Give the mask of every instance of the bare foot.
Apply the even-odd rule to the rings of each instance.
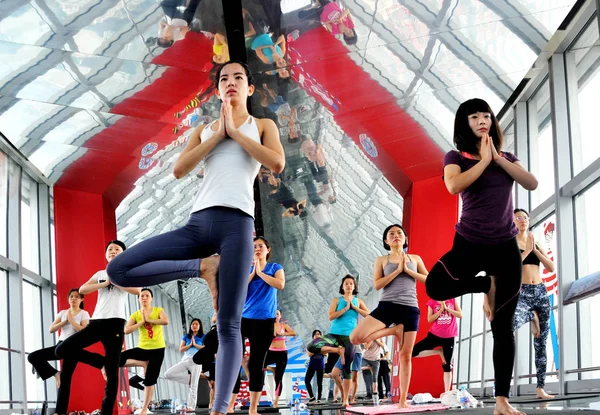
[[[54,376],[56,381],[57,388],[60,388],[61,381],[60,380],[60,376],[61,372],[57,372]]]
[[[518,410],[511,406],[508,400],[508,398],[504,397],[496,397],[496,405],[493,414],[496,415],[525,415],[525,413]]]
[[[496,284],[495,277],[490,276],[491,283],[489,291],[485,294],[484,301],[484,307],[483,305],[484,312],[487,318],[490,322],[494,319],[495,305],[495,300]]]
[[[107,376],[105,367],[102,367],[101,370],[102,375],[105,381],[107,381]]]
[[[215,311],[218,311],[218,282],[217,277],[220,259],[220,257],[212,256],[201,260],[200,265],[200,278],[204,279],[207,283],[208,288],[211,295],[213,307]]]
[[[345,365],[345,348],[339,345],[338,354],[340,357],[342,365]]]
[[[444,355],[443,350],[438,350],[440,356],[443,364],[445,365],[447,363],[445,358]]]
[[[541,333],[539,318],[537,311],[532,311],[533,316],[534,316],[532,321],[531,324],[532,333],[535,338],[539,338]]]
[[[273,403],[273,408],[278,408],[278,405],[279,397],[276,397],[276,398]]]
[[[554,395],[550,395],[542,388],[537,388],[536,396],[540,399],[552,399],[556,397]]]
[[[400,399],[399,403],[395,405],[397,406],[395,407],[403,408],[407,408],[409,407],[408,403],[406,399]]]

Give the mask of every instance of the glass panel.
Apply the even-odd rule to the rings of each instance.
[[[25,352],[30,353],[43,347],[42,338],[41,298],[41,288],[24,281],[23,284],[23,303],[24,325],[27,329],[24,332],[25,346]],[[29,370],[25,370],[26,377],[27,397],[28,401],[41,401],[45,400],[45,393],[44,382]]]
[[[469,294],[471,295],[466,295],[462,296],[461,306],[463,311],[464,318],[461,321],[460,333],[461,339],[463,339],[470,336],[471,322],[471,307],[473,294]]]
[[[39,226],[38,217],[38,188],[37,183],[26,174],[22,175],[21,202],[21,217],[22,259],[24,267],[39,274],[39,235],[38,230]]]
[[[9,352],[0,350],[0,401],[8,401],[11,399],[10,394],[10,383],[11,385],[10,377]],[[1,405],[0,404],[0,409],[3,409]]]
[[[574,174],[577,174],[600,156],[600,144],[597,139],[596,124],[597,113],[594,109],[600,89],[600,78],[599,74],[600,60],[600,46],[598,46],[599,35],[598,30],[597,15],[589,23],[587,28],[580,36],[567,54],[569,65],[569,70],[573,71],[577,83],[578,93],[577,102],[573,103],[571,110],[573,131],[572,137],[573,159],[573,166]]]
[[[0,270],[0,338],[0,347],[8,347],[9,345],[8,339],[9,329],[8,297],[8,274],[6,271]]]
[[[8,157],[2,152],[0,152],[0,255],[7,256],[8,220],[8,211],[7,207],[8,203]]]
[[[597,207],[600,202],[600,183],[596,183],[590,188],[575,199],[576,213],[578,272],[578,278],[582,278],[600,270],[600,258],[598,254],[600,246],[595,230],[600,229],[600,218],[597,213]],[[580,329],[580,349],[581,368],[600,366],[600,332],[597,328],[597,322],[595,318],[600,314],[600,302],[597,295],[578,302],[579,311],[578,322]],[[582,373],[582,378],[587,379],[595,378],[593,372]]]
[[[597,214],[597,210],[600,205],[600,183],[596,183],[586,191],[575,198],[577,243],[576,244],[577,249],[578,279],[600,270],[600,255],[597,253],[600,252],[600,242],[597,236],[596,230],[600,229],[600,215]]]
[[[494,371],[492,355],[493,355],[493,337],[491,331],[487,331],[485,335],[486,336],[485,341],[485,352],[484,350],[485,358],[484,375],[485,379],[494,379]],[[494,384],[490,383],[490,384],[486,383],[486,387],[491,386]],[[487,328],[489,328],[489,324],[486,324]]]
[[[529,118],[530,138],[529,142],[530,160],[531,165],[530,170],[537,178],[539,185],[537,189],[531,193],[531,203],[532,209],[536,207],[550,197],[554,192],[554,161],[552,141],[553,129],[550,108],[550,93],[548,81],[545,81],[534,95],[529,102]]]
[[[463,315],[463,319],[472,319],[471,323],[472,325],[471,331],[473,335],[479,334],[483,332],[484,313],[479,311],[483,310],[483,305],[484,295],[480,294],[471,296],[473,297],[472,304],[473,304],[472,308],[473,312],[469,315]]]
[[[483,336],[481,335],[476,337],[472,338],[471,342],[470,365],[470,370],[469,381],[480,381],[481,379],[483,361],[482,357],[483,351]]]
[[[458,362],[459,364],[459,383],[464,383],[468,381],[469,362],[470,350],[469,352],[470,344],[470,340],[466,340],[461,342],[460,343],[460,353]]]

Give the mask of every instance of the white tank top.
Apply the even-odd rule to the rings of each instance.
[[[230,138],[226,138],[216,145],[207,155],[204,160],[205,164],[204,178],[191,213],[215,206],[221,206],[239,209],[254,218],[254,206],[255,208],[253,185],[260,169],[260,163],[249,154],[234,140]],[[255,118],[250,115],[246,122],[239,127],[239,131],[257,143],[261,143],[260,133]],[[211,123],[205,127],[201,135],[201,141],[209,139],[214,132]]]

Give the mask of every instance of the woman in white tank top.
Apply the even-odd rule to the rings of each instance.
[[[213,298],[213,303],[218,310],[217,325],[220,343],[216,363],[216,392],[213,413],[226,413],[229,397],[235,383],[242,359],[241,316],[248,286],[248,276],[253,256],[254,210],[254,196],[253,185],[261,164],[278,174],[283,171],[285,159],[276,124],[271,119],[257,119],[249,115],[247,105],[248,97],[254,93],[252,76],[247,66],[240,62],[229,61],[217,71],[218,97],[223,101],[219,120],[206,126],[199,126],[192,133],[188,143],[174,165],[173,173],[178,179],[187,175],[204,159],[205,173],[188,223],[182,228],[153,237],[134,246],[111,262],[107,270],[112,281],[121,286],[150,286],[174,280],[200,277],[201,262],[203,266],[202,278],[206,279]],[[218,264],[218,277],[215,259],[200,261],[217,253],[222,259]],[[217,298],[217,287],[222,288]]]

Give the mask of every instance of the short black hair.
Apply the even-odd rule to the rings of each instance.
[[[343,34],[343,36],[344,40],[347,45],[355,45],[357,42],[357,35],[355,30],[353,28],[354,35],[352,36],[348,36],[345,34]]]
[[[516,208],[516,210],[515,208],[513,214],[516,214],[520,212],[525,213],[528,218],[529,218],[529,213],[524,209],[520,208]]]
[[[150,293],[152,298],[153,298],[153,292],[150,288],[146,287],[145,287],[141,289],[140,294],[140,296],[142,292],[147,291]]]
[[[344,276],[340,285],[339,292],[340,294],[344,294],[343,286],[345,281],[348,279],[352,279],[354,283],[354,289],[352,293],[353,295],[357,295],[358,293],[358,288],[355,277],[349,274],[345,275],[347,276]]]
[[[405,242],[402,249],[406,249],[408,246],[408,238],[407,234],[405,230],[401,225],[397,224],[392,224],[385,229],[383,233],[383,243],[384,249],[389,250],[387,251],[391,250],[391,247],[387,244],[386,239],[387,239],[387,235],[389,232],[393,227],[397,227],[401,229],[405,236]]]
[[[166,40],[162,38],[154,37],[149,37],[145,42],[146,45],[151,46],[157,45],[163,48],[167,48],[172,46],[174,44],[174,40]]]
[[[314,338],[314,337],[318,332],[322,337],[322,332],[318,329],[316,329],[312,332],[312,336],[310,337]]]
[[[246,63],[239,60],[232,60],[220,65],[217,70],[215,81],[218,90],[218,86],[222,70],[227,66],[233,64],[238,64],[242,66],[247,77],[248,81],[248,86],[254,85],[254,79],[251,71],[249,67]]]
[[[266,258],[268,261],[271,257],[271,246],[268,240],[262,236],[258,236],[254,238],[254,242],[257,242],[255,241],[260,240],[264,242],[266,246],[269,251]]]
[[[479,98],[475,98],[466,101],[461,104],[457,110],[455,118],[453,140],[457,150],[473,155],[478,155],[479,151],[477,147],[479,140],[475,135],[469,125],[469,116],[478,112],[487,113],[491,114],[492,123],[489,134],[493,141],[496,150],[500,152],[504,143],[504,138],[502,130],[493,111],[487,102]]]
[[[124,251],[127,249],[125,243],[119,240],[112,240],[106,245],[105,252],[106,252],[111,244],[114,244],[122,248],[123,252]]]

